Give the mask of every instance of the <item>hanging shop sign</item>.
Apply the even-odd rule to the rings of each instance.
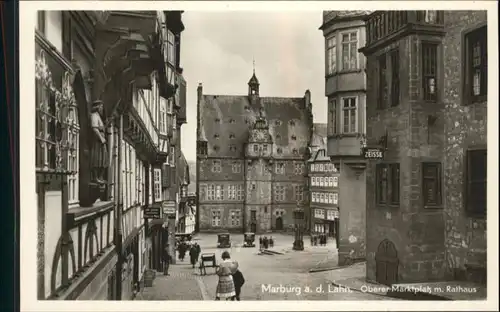
[[[163,201],[162,204],[162,209],[164,214],[167,215],[175,215],[176,213],[176,202],[174,201],[169,200],[167,201]]]
[[[365,159],[383,159],[384,157],[384,149],[380,148],[364,148],[363,153]]]
[[[145,207],[143,211],[143,215],[145,219],[161,219],[161,208],[159,207]]]

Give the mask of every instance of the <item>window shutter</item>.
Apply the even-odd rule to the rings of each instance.
[[[162,169],[162,186],[163,188],[167,188],[170,187],[170,166],[165,164],[163,164]]]

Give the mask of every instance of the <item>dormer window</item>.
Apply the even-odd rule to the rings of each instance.
[[[213,148],[214,151],[218,151],[219,150],[219,146],[215,145]]]
[[[215,121],[215,123],[220,123],[221,120],[218,118],[216,118]]]
[[[296,155],[298,155],[298,150],[294,148],[293,150],[293,154]]]
[[[282,148],[277,148],[277,152],[278,154],[282,154]]]
[[[236,121],[232,118],[228,121],[232,124],[236,123],[234,122]]]
[[[290,122],[290,126],[295,126],[295,121],[291,120]]]
[[[230,145],[230,151],[235,152],[237,150],[235,145]]]
[[[295,141],[296,140],[296,136],[294,135],[293,135],[290,137],[292,138],[290,139]]]
[[[245,124],[247,124],[247,126],[250,122],[248,118],[245,118]]]
[[[276,137],[277,140],[281,140],[281,135],[279,134],[277,134]]]
[[[276,120],[275,123],[276,126],[280,126],[281,125],[281,121],[280,120]]]
[[[216,139],[219,139],[219,134],[214,134],[214,138]]]
[[[243,108],[247,111],[250,111],[250,107],[248,105]]]
[[[234,139],[235,137],[235,135],[234,134],[230,134],[229,137],[229,139]]]

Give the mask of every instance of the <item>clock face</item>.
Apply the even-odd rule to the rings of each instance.
[[[260,132],[257,132],[256,138],[260,140],[263,140],[264,138],[264,133],[259,131]]]

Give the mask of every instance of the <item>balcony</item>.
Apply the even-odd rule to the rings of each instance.
[[[336,134],[328,137],[327,142],[327,153],[329,157],[335,157],[352,156],[363,157],[361,152],[363,144],[363,135],[359,134]]]
[[[417,33],[424,33],[432,35],[444,35],[444,11],[377,11],[366,17],[366,46],[359,51],[363,53],[369,54],[404,36]]]

